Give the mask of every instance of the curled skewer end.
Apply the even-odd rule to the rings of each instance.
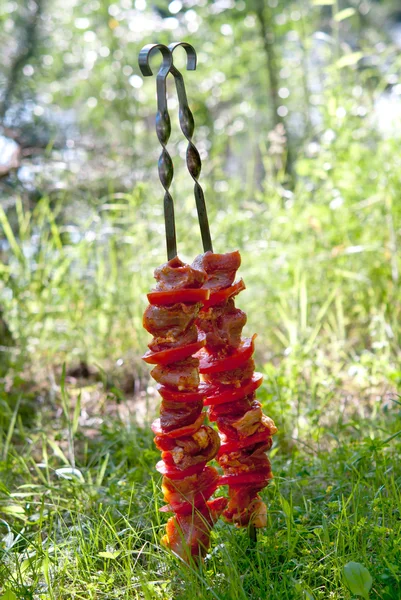
[[[186,69],[189,70],[196,70],[197,64],[197,55],[195,50],[193,46],[186,42],[177,42],[169,44],[168,47],[172,54],[176,48],[180,46],[184,48],[186,52],[187,56],[187,60]]]
[[[138,58],[138,62],[142,75],[147,76],[152,76],[153,74],[149,64],[150,56],[153,51],[157,49],[161,51],[163,58],[163,62],[158,74],[162,74],[166,77],[172,65],[172,54],[170,50],[165,45],[161,44],[146,44],[141,50]]]

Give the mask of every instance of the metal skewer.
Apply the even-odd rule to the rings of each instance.
[[[179,70],[172,64],[170,71],[174,77],[176,86],[179,103],[179,118],[181,130],[188,141],[188,145],[186,153],[186,161],[188,170],[194,181],[194,192],[204,252],[213,251],[205,200],[203,191],[198,181],[201,171],[201,159],[197,149],[192,141],[195,125],[193,115],[189,107],[183,77]],[[196,70],[197,60],[196,52],[191,44],[184,42],[176,42],[168,46],[172,54],[178,46],[183,47],[187,54],[187,70]]]
[[[189,107],[183,77],[179,70],[173,64],[173,51],[178,46],[182,46],[187,54],[187,70],[195,70],[197,60],[195,48],[186,42],[178,42],[166,46],[162,44],[149,44],[143,47],[139,55],[139,66],[144,77],[153,75],[149,65],[149,59],[152,52],[157,49],[163,54],[163,62],[157,75],[157,100],[156,131],[162,150],[158,164],[159,177],[165,191],[164,200],[164,212],[167,252],[169,261],[177,255],[177,250],[173,200],[169,190],[173,177],[174,172],[172,160],[166,148],[171,132],[171,124],[167,104],[167,97],[166,80],[169,73],[174,75],[179,103],[179,119],[181,129],[188,142],[186,154],[186,163],[189,172],[194,181],[194,192],[203,246],[204,251],[213,251],[205,200],[203,191],[198,181],[201,171],[201,159],[199,153],[192,140],[195,125],[193,115]]]
[[[213,250],[203,190],[198,181],[201,171],[201,159],[199,153],[192,140],[195,126],[193,115],[189,107],[183,77],[179,70],[173,65],[173,52],[179,45],[185,49],[187,56],[187,70],[196,70],[197,59],[196,52],[192,45],[185,42],[177,42],[166,46],[162,44],[149,44],[143,47],[140,52],[138,61],[141,72],[145,77],[153,74],[149,64],[149,59],[152,52],[157,49],[162,53],[163,61],[157,75],[157,100],[156,133],[162,148],[158,163],[159,178],[165,191],[164,200],[164,214],[168,261],[177,256],[177,249],[173,199],[169,191],[173,179],[174,171],[172,160],[166,148],[171,132],[171,125],[167,103],[167,89],[166,82],[168,74],[172,74],[175,80],[179,104],[179,120],[181,129],[188,142],[186,154],[186,163],[189,172],[194,181],[194,192],[203,246],[205,252]],[[257,530],[252,522],[249,526],[250,543],[253,548],[257,541]]]
[[[165,191],[164,200],[164,213],[167,254],[169,261],[177,255],[177,249],[173,199],[169,191],[174,173],[173,163],[166,147],[171,131],[171,124],[168,111],[166,81],[168,75],[173,64],[171,51],[164,44],[148,44],[142,48],[139,54],[138,62],[141,71],[144,76],[150,76],[153,74],[149,64],[150,54],[156,49],[160,50],[163,57],[163,61],[157,75],[157,101],[156,130],[157,136],[162,147],[162,151],[159,158],[158,165],[159,178]]]

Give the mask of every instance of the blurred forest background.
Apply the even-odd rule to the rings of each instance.
[[[263,341],[264,359],[297,350],[310,350],[319,338],[323,354],[355,350],[360,368],[370,355],[376,364],[398,354],[398,298],[399,176],[401,11],[395,2],[316,0],[309,2],[242,0],[147,2],[143,0],[117,2],[37,0],[23,3],[15,0],[2,3],[0,38],[3,59],[0,74],[1,161],[0,199],[2,227],[0,285],[5,334],[2,350],[14,362],[60,365],[65,359],[79,361],[107,360],[111,364],[131,353],[137,371],[142,369],[137,359],[147,342],[140,325],[144,291],[150,287],[152,269],[164,259],[162,195],[155,168],[160,149],[154,132],[155,80],[142,78],[137,65],[138,50],[148,42],[190,41],[199,53],[198,71],[186,73],[188,93],[196,121],[195,139],[204,161],[201,181],[205,188],[216,251],[244,248],[244,273],[250,290],[248,298],[251,328],[267,333]],[[170,146],[176,172],[173,187],[178,220],[180,253],[189,259],[201,250],[189,178],[183,161],[186,145],[177,125],[177,100],[173,85],[168,90],[173,129]],[[315,331],[324,306],[325,336]],[[184,52],[177,52],[177,66],[184,68]]]
[[[397,439],[390,445],[380,445],[380,452],[396,452],[401,413],[396,395],[401,379],[400,237],[401,233],[401,5],[395,0],[118,0],[4,0],[0,5],[0,405],[0,433],[7,490],[27,481],[18,453],[45,464],[79,466],[84,477],[104,459],[100,449],[88,451],[88,439],[108,440],[118,451],[101,468],[100,484],[138,468],[130,429],[134,415],[142,424],[159,405],[141,358],[149,338],[142,328],[142,315],[155,266],[165,261],[162,191],[156,171],[160,148],[155,133],[155,77],[142,78],[136,61],[144,43],[189,41],[199,53],[197,71],[185,72],[185,51],[176,50],[176,64],[183,72],[196,125],[194,139],[203,159],[202,177],[215,252],[242,250],[241,274],[248,286],[238,303],[248,314],[247,333],[258,332],[256,362],[266,376],[260,399],[280,428],[275,467],[285,497],[299,473],[315,473],[314,486],[336,485],[332,470],[349,459],[345,455],[329,458],[334,447],[355,442],[364,458],[375,439]],[[175,201],[180,258],[191,260],[202,251],[191,181],[185,167],[186,142],[179,130],[175,86],[169,81],[169,106],[173,130],[168,148],[176,168],[172,189]],[[400,571],[395,557],[380,589],[391,591],[377,598],[400,598]],[[384,549],[381,532],[372,543],[368,526],[361,525],[362,536],[354,546]],[[317,599],[338,588],[311,576],[309,584]],[[142,444],[150,466],[142,472],[145,483],[156,458],[149,435]],[[73,451],[71,432],[83,435],[85,451]],[[373,474],[361,503],[378,493]],[[51,458],[37,457],[45,433]],[[311,447],[323,452],[313,464],[308,453]],[[363,518],[374,523],[373,503]],[[161,59],[157,54],[150,63],[156,71]],[[295,459],[301,462],[296,476],[292,470]],[[123,427],[110,419],[126,417]],[[350,483],[346,475],[339,497]],[[80,510],[88,510],[82,495]],[[289,583],[289,598],[297,597]],[[349,598],[339,592],[331,598]]]

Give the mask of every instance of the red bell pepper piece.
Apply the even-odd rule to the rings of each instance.
[[[227,287],[217,291],[211,293],[209,299],[204,301],[203,309],[207,309],[211,307],[221,303],[227,300],[231,297],[236,295],[242,291],[247,288],[246,287],[244,282],[241,278],[239,281]]]
[[[153,364],[165,365],[183,360],[188,357],[193,355],[206,345],[206,336],[203,332],[199,334],[198,341],[184,346],[164,350],[157,352],[153,352],[149,350],[146,353],[142,358],[146,363]]]
[[[246,338],[242,341],[240,346],[234,350],[232,354],[223,356],[216,354],[214,355],[205,350],[199,353],[198,357],[200,361],[200,366],[199,371],[203,374],[208,374],[230,370],[236,369],[246,362],[252,355],[254,351],[254,344],[257,334],[253,334],[252,338]]]
[[[237,440],[228,441],[228,442],[221,444],[218,452],[218,456],[239,450],[267,440],[271,437],[270,431],[266,428],[264,431],[257,433],[237,441]]]
[[[193,392],[181,392],[167,387],[160,384],[155,385],[157,390],[164,400],[171,402],[196,402],[205,398],[207,388],[207,384],[202,383],[198,386],[198,390]]]
[[[229,402],[233,402],[242,398],[250,394],[258,388],[263,383],[263,377],[261,373],[254,373],[253,377],[249,381],[237,388],[231,386],[213,387],[209,388],[209,393],[204,401],[204,405],[212,406]]]
[[[254,483],[262,483],[272,478],[272,472],[264,470],[264,471],[245,472],[234,475],[224,475],[220,477],[218,484],[221,485],[228,485],[233,486],[244,485]]]
[[[178,303],[194,303],[198,302],[203,303],[208,300],[210,294],[210,290],[200,288],[198,289],[182,289],[166,291],[154,291],[147,294],[148,302],[153,305],[163,306]]]

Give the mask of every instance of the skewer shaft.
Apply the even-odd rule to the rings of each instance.
[[[183,77],[173,63],[173,51],[178,46],[182,46],[187,54],[187,70],[195,70],[197,59],[195,49],[189,44],[185,42],[178,42],[166,46],[162,44],[147,44],[139,53],[139,64],[142,74],[146,76],[152,75],[149,63],[150,54],[157,49],[163,54],[163,62],[157,75],[157,101],[158,109],[156,117],[156,133],[162,148],[158,163],[158,172],[161,183],[165,191],[164,198],[164,215],[168,261],[177,255],[176,233],[174,211],[174,202],[169,190],[173,179],[174,172],[172,160],[166,148],[171,132],[171,126],[167,103],[166,79],[170,72],[174,76],[179,103],[179,120],[181,129],[188,142],[186,154],[186,162],[188,170],[194,182],[194,193],[204,252],[213,251],[204,193],[198,181],[202,165],[199,153],[192,140],[195,125],[193,115],[189,107]]]
[[[251,544],[251,546],[255,546],[257,542],[257,530],[253,524],[250,524],[249,529],[249,536]]]
[[[141,71],[144,76],[151,76],[152,72],[149,65],[150,54],[156,49],[160,50],[163,56],[163,62],[157,74],[157,101],[156,130],[158,139],[162,147],[162,151],[158,161],[158,172],[161,183],[165,191],[164,200],[164,213],[166,240],[168,260],[174,258],[177,254],[176,236],[174,210],[174,202],[169,190],[174,174],[173,164],[170,156],[166,148],[171,132],[171,125],[167,103],[167,97],[166,80],[172,66],[172,53],[164,44],[148,44],[141,49],[138,60]]]
[[[202,162],[198,151],[192,140],[195,126],[193,115],[189,107],[183,77],[179,70],[173,64],[170,69],[171,74],[174,75],[179,103],[179,120],[181,129],[188,142],[186,154],[186,163],[189,172],[194,181],[194,192],[203,246],[204,251],[213,251],[206,206],[203,190],[198,181],[201,172]],[[176,47],[181,46],[186,50],[188,59],[187,62],[187,70],[196,70],[196,54],[195,50],[190,44],[183,42],[169,44],[169,48],[172,53]]]
[[[159,141],[162,147],[162,151],[158,161],[158,171],[160,180],[165,191],[164,200],[164,211],[165,229],[168,261],[177,256],[176,232],[175,227],[174,204],[173,199],[169,191],[170,186],[173,178],[174,172],[173,164],[170,156],[166,148],[166,145],[170,136],[171,130],[170,120],[167,108],[163,109],[159,109],[156,118],[156,130]]]

